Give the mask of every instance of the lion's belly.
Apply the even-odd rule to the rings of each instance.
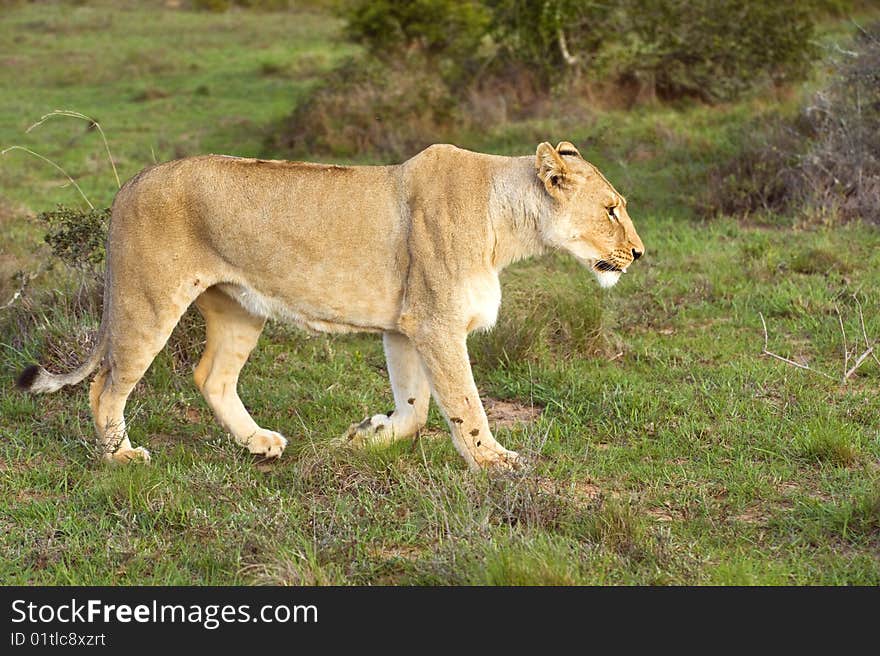
[[[373,249],[346,249],[334,243],[333,236],[314,237],[307,243],[290,235],[278,235],[278,244],[273,250],[267,242],[258,252],[262,257],[225,259],[231,265],[231,275],[225,278],[223,290],[254,314],[294,323],[309,329],[322,332],[381,331],[395,329],[402,301],[406,254],[389,243],[377,243]]]
[[[237,301],[247,310],[254,315],[291,323],[311,331],[336,333],[355,332],[379,332],[395,329],[400,308],[400,295],[395,293],[360,295],[341,294],[338,290],[327,289],[325,297],[307,292],[298,295],[292,288],[282,293],[266,293],[255,286],[245,283],[225,283],[217,286],[225,293]]]

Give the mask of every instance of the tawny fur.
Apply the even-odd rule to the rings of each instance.
[[[594,271],[601,285],[611,286],[644,249],[626,210],[626,201],[568,141],[553,147],[544,142],[531,157],[501,157],[470,152],[448,145],[433,145],[399,166],[345,167],[209,155],[179,160],[146,169],[125,184],[114,201],[108,239],[106,285],[98,348],[81,368],[66,376],[30,369],[19,382],[33,392],[47,392],[78,382],[98,367],[90,392],[91,408],[105,457],[116,462],[150,458],[147,451],[130,445],[123,416],[126,399],[193,301],[207,320],[206,349],[193,377],[219,421],[251,452],[272,457],[281,454],[287,442],[279,433],[259,427],[241,403],[236,390],[239,374],[268,317],[290,321],[312,330],[330,332],[382,332],[396,409],[352,425],[347,436],[352,444],[385,443],[414,436],[426,420],[431,393],[448,421],[454,445],[471,468],[512,465],[518,456],[494,441],[473,379],[466,349],[467,333],[495,323],[501,296],[498,274],[509,263],[552,250],[565,250]]]

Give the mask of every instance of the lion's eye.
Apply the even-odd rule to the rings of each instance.
[[[606,208],[607,212],[610,219],[614,220],[618,219],[615,212],[615,208],[614,206]]]

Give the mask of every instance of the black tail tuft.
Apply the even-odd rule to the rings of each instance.
[[[15,383],[17,388],[24,391],[30,390],[40,372],[40,366],[33,364],[24,369],[17,378]]]

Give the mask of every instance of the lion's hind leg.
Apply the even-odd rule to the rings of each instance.
[[[90,387],[90,404],[98,436],[98,444],[104,459],[111,462],[150,461],[149,452],[142,447],[134,448],[130,442],[124,417],[124,411],[129,395],[167,341],[177,323],[191,302],[189,293],[166,294],[161,291],[123,287],[114,288],[109,309],[107,351],[99,370]]]
[[[149,451],[142,447],[134,448],[128,438],[123,413],[128,394],[118,384],[114,385],[111,379],[112,368],[104,365],[99,371],[90,386],[90,405],[98,436],[98,445],[103,459],[109,462],[122,463],[141,460],[148,463],[150,459]]]
[[[206,320],[206,346],[202,357],[194,372],[194,380],[218,420],[233,436],[236,442],[255,454],[270,457],[280,456],[288,441],[279,433],[261,428],[247,411],[237,393],[237,385],[240,372],[251,352],[256,345],[265,323],[265,318],[255,316],[246,311],[241,305],[216,288],[209,288],[196,301],[196,305]]]

